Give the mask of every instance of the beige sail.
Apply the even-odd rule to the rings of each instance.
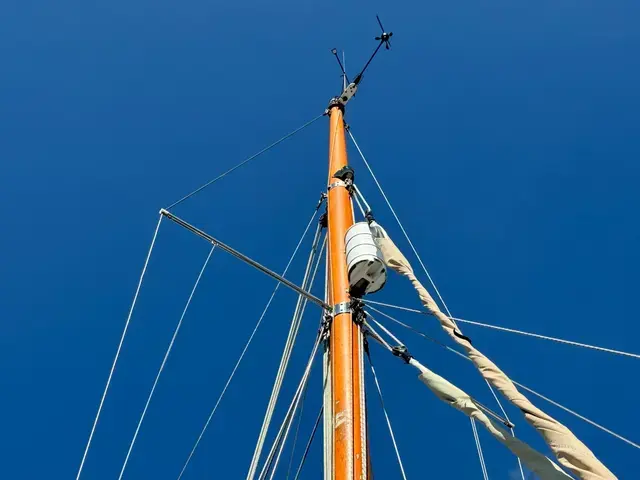
[[[409,363],[421,372],[419,378],[439,399],[479,422],[499,441],[505,445],[513,454],[520,458],[527,468],[538,475],[541,480],[567,480],[573,478],[566,473],[554,462],[495,424],[479,407],[468,394],[445,379],[427,368],[412,358]]]
[[[451,338],[464,348],[468,356],[476,366],[483,377],[513,404],[521,410],[526,419],[542,436],[560,463],[582,480],[615,480],[616,478],[608,468],[598,460],[588,447],[583,443],[564,425],[538,408],[516,388],[507,375],[481,352],[471,344],[470,339],[462,334],[453,320],[443,313],[425,288],[416,277],[410,264],[393,242],[383,228],[376,223],[371,222],[371,231],[388,267],[409,279],[413,285],[426,309],[438,319],[441,325]]]

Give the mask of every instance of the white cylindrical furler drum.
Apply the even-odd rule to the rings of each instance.
[[[386,268],[379,250],[374,240],[367,222],[360,222],[353,225],[347,230],[345,238],[347,263],[350,286],[352,295],[356,296],[363,296],[364,294],[376,292],[382,288],[386,281]]]

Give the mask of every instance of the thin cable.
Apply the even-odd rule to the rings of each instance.
[[[392,441],[397,459],[401,472],[403,480],[407,480],[407,479],[400,454],[398,448],[394,433],[391,424],[386,407],[385,406],[383,396],[376,372],[370,356],[369,352],[367,352],[367,356],[371,370],[377,390],[386,421]]]
[[[306,301],[304,301],[302,296],[299,296],[293,316],[281,358],[279,366],[274,382],[262,425],[259,433],[247,476],[247,480],[253,480],[257,471],[258,465],[262,451],[280,392],[284,378],[298,333],[301,320],[301,314],[306,306]],[[319,241],[322,228],[319,222],[315,235],[311,251],[307,263],[302,284],[303,291],[307,287]]]
[[[508,418],[503,408],[502,410],[505,416],[501,418],[498,414],[487,407],[474,398],[470,397],[477,407],[493,418],[512,430],[513,424]],[[370,336],[386,349],[395,354],[392,347],[387,343],[369,323],[365,320],[364,324],[367,329],[366,333]],[[405,343],[399,339],[383,325],[375,320],[373,321],[398,344],[405,347]],[[433,341],[441,346],[446,347],[445,345],[441,344],[437,341],[425,335],[421,335],[426,338]],[[380,312],[383,315],[400,324],[407,327],[407,325],[388,316]],[[373,319],[370,312],[366,311],[367,316]],[[414,333],[421,334],[421,333],[413,329]]]
[[[533,394],[559,408],[567,412],[605,432],[619,439],[636,448],[640,449],[640,444],[634,442],[595,422],[562,405],[522,384],[512,380],[513,383],[519,387]]]
[[[396,336],[380,323],[368,312],[367,311],[367,316],[383,331],[395,342],[396,342],[396,345],[404,345]]]
[[[80,478],[83,468],[101,413],[106,396],[110,386],[113,375],[130,322],[147,268],[150,258],[158,233],[162,219],[162,215],[160,215],[142,271],[139,280],[123,331],[120,340],[110,371],[90,433],[77,474],[76,480]]]
[[[360,191],[355,183],[353,183],[353,188],[355,192],[360,198],[365,207],[365,208],[367,212],[371,212],[371,208],[361,191]]]
[[[284,450],[284,445],[288,437],[294,418],[296,411],[294,411],[289,422],[290,422],[286,430],[280,446],[270,478],[270,480],[273,480],[278,465],[282,454]],[[311,289],[315,281],[319,267],[320,262],[322,258],[322,251],[324,250],[326,243],[326,237],[325,235],[322,245],[320,253],[317,257],[317,260],[314,269],[308,288]],[[297,402],[302,404],[299,415],[302,415],[303,403],[306,396],[308,382],[307,384],[308,377],[302,391],[301,398]],[[311,357],[310,362],[313,362],[318,348],[322,340],[324,330],[319,332],[318,337],[317,344]],[[302,320],[306,306],[308,300],[304,299],[304,303],[300,315],[300,321]],[[309,368],[309,373],[310,375],[311,368]],[[299,406],[295,406],[296,410]],[[321,325],[322,323],[322,317],[321,319]]]
[[[379,182],[354,137],[350,128],[348,132],[366,167],[371,175],[386,203],[399,226],[402,232],[430,282],[448,315],[451,316],[448,308],[421,258],[409,237],[401,222]]]
[[[625,356],[640,359],[640,354],[631,353],[613,349],[606,348],[578,342],[563,339],[514,329],[463,319],[455,318],[455,320],[459,322],[483,327],[532,337],[556,342],[600,351]]]
[[[324,330],[318,334],[301,380],[296,391],[272,446],[259,477],[260,480],[264,479],[273,466],[273,473],[275,473],[280,456],[290,429],[291,421],[299,405],[302,392],[306,389],[307,383],[313,366],[313,362],[324,333]],[[279,451],[277,459],[274,457]]]
[[[263,320],[281,284],[277,283],[253,330],[246,343],[239,357],[210,414],[193,447],[177,479],[181,479],[195,452],[222,400],[234,376]],[[299,240],[283,271],[282,276],[286,276],[291,265],[303,242],[318,212],[318,206],[314,211]]]
[[[483,475],[484,480],[488,480],[488,475],[485,462],[483,453],[482,448],[478,434],[476,424],[474,418],[470,418],[471,425],[478,455]]]
[[[494,398],[498,404],[505,418],[510,425],[507,425],[509,429],[512,436],[516,437],[514,428],[512,423],[507,413],[503,407],[494,390],[489,383],[488,380],[484,379],[489,387],[492,394]],[[525,480],[524,472],[520,458],[516,456],[516,457],[521,475],[522,480]]]
[[[290,459],[288,468],[287,473],[287,480],[289,479],[293,462],[296,447],[299,434],[300,427],[302,419],[302,415],[304,410],[304,402],[306,398],[307,389],[305,389],[302,400],[302,405],[298,414],[298,419],[297,426],[292,447]],[[324,251],[326,244],[326,236],[325,236],[320,250],[321,254],[317,256],[317,261],[315,265],[310,286],[311,289],[314,284],[322,257],[322,252]]]
[[[640,359],[640,355],[633,353],[612,349],[554,337],[503,327],[455,317],[449,317],[453,320],[459,322],[507,332],[556,342],[595,350]],[[430,315],[429,313],[421,310],[394,305],[375,301],[362,299],[363,302],[387,307],[409,312],[425,315]]]
[[[297,415],[297,422],[296,429],[291,450],[290,458],[286,477],[287,480],[290,478],[291,470],[292,470],[294,457],[302,421],[302,417],[304,410],[304,403],[306,399],[307,390],[305,389],[302,400],[302,404],[299,412]]]
[[[365,217],[366,219],[366,214],[365,210],[362,205],[358,196],[359,195],[353,195],[352,197],[355,201],[364,219]]]
[[[517,386],[533,394],[559,408],[573,415],[582,420],[640,450],[640,444],[636,443],[609,429],[589,419],[553,400],[518,382],[514,380],[510,380]],[[415,333],[420,336],[455,354],[465,360],[471,362],[472,360],[462,353],[418,330],[378,310],[373,307],[369,306],[373,310]]]
[[[304,451],[302,458],[295,475],[294,480],[298,480],[303,467],[311,447],[320,422],[323,416],[323,412],[324,408],[321,405],[320,411],[317,418],[313,429]]]
[[[152,387],[139,420],[119,475],[118,480],[122,479],[132,451],[142,424],[146,415],[149,406],[162,373],[172,349],[184,319],[191,302],[205,270],[208,264],[212,254],[216,247],[213,245],[205,261],[195,282],[174,332],[161,364],[156,376]]]
[[[430,315],[430,313],[422,310],[405,307],[386,303],[371,300],[362,298],[363,299],[359,299],[365,303],[383,306],[400,310],[425,315]]]
[[[264,153],[312,124],[325,115],[323,113],[289,133],[279,139],[241,162],[193,191],[175,202],[165,209],[169,210],[198,193],[212,184]]]

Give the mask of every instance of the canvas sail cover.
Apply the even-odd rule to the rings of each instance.
[[[541,480],[567,480],[572,478],[550,459],[543,455],[495,424],[479,407],[469,395],[442,377],[427,368],[412,358],[409,363],[420,371],[419,378],[438,398],[482,424],[496,439],[502,443],[524,463],[528,469],[537,474]]]
[[[396,246],[382,227],[373,221],[370,227],[387,266],[410,280],[418,294],[420,300],[426,309],[437,318],[443,328],[455,342],[462,346],[483,377],[513,404],[521,410],[526,419],[542,436],[560,463],[582,480],[616,480],[615,476],[595,456],[587,446],[583,443],[564,425],[538,408],[516,388],[508,376],[472,344],[469,338],[462,334],[453,320],[443,313],[426,289],[416,277],[410,264]]]

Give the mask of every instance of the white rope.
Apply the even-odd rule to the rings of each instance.
[[[304,379],[304,385],[297,401],[298,403],[293,411],[280,446],[273,468],[270,478],[272,480],[274,476],[282,454],[284,450],[284,444],[286,443],[298,406],[304,399],[306,392],[307,382],[311,369],[311,365],[316,354],[322,338],[322,333],[319,333],[317,341],[312,354],[309,360],[307,378]],[[322,256],[323,255],[318,255],[317,261],[308,287],[310,291],[315,279]],[[303,299],[304,303],[300,315],[300,322],[304,314],[304,310],[307,303],[307,299]],[[326,237],[325,235],[321,249],[324,249],[326,242]],[[300,411],[300,415],[302,415],[302,411]]]
[[[448,307],[430,274],[408,235],[379,182],[373,171],[356,141],[350,128],[348,132],[365,165],[372,177],[385,201],[413,252],[420,264],[431,285],[436,293],[448,316],[453,317]],[[492,388],[489,384],[489,387],[492,391]],[[455,320],[451,321],[455,324]]]
[[[365,165],[372,177],[385,201],[413,252],[423,269],[432,286],[448,315],[452,316],[444,300],[417,251],[409,237],[400,220],[375,175],[354,137],[350,128],[348,132]]]
[[[209,181],[170,205],[166,210],[170,210],[174,207],[178,205],[219,180],[261,155],[315,122],[316,121],[324,116],[324,113],[317,116],[311,120],[272,143],[258,152],[252,155],[233,167]]]
[[[379,343],[383,347],[390,352],[393,352],[393,349],[371,325],[365,320],[363,323],[367,330],[366,333]]]
[[[559,408],[594,426],[599,429],[619,439],[636,448],[640,449],[640,444],[634,442],[595,422],[562,405],[522,384],[512,380],[514,384],[523,389],[533,394]]]
[[[119,475],[118,480],[122,479],[132,451],[149,406],[154,394],[155,390],[179,332],[184,319],[191,302],[205,270],[208,264],[212,254],[217,246],[213,245],[205,261],[195,282],[174,332],[161,364],[156,376],[152,387],[139,420]]]
[[[609,429],[585,417],[555,401],[516,381],[512,380],[515,385],[529,392],[586,422],[607,433],[621,440],[630,445],[640,449],[640,444],[636,443]],[[427,335],[371,306],[369,308],[425,338],[467,361],[471,362],[472,360],[462,353],[447,345],[432,338]],[[503,408],[502,410],[505,414],[505,419],[510,422]],[[380,303],[368,300],[364,303]],[[425,312],[417,311],[420,314]]]
[[[310,356],[299,384],[281,425],[279,430],[258,478],[262,480],[265,478],[271,468],[273,468],[270,478],[273,478],[291,427],[293,419],[301,401],[302,395],[306,388],[313,364],[316,355],[324,333],[322,330],[317,336]]]
[[[276,376],[267,408],[258,437],[249,470],[247,474],[247,480],[252,480],[255,476],[268,431],[275,409],[284,378],[290,359],[300,326],[302,314],[306,305],[306,300],[299,296],[298,300],[282,355],[279,367]],[[309,289],[307,285],[313,264],[314,255],[316,251],[320,236],[321,228],[319,224],[315,235],[311,252],[307,264],[302,284],[302,288],[306,290]],[[319,260],[316,264],[316,271],[319,264]]]
[[[367,354],[374,381],[376,386],[383,411],[388,428],[395,452],[398,463],[401,471],[402,477],[405,480],[407,480],[406,474],[404,468],[397,444],[393,430],[387,410],[385,406],[382,392],[375,369],[372,362],[369,354]]]
[[[177,479],[181,480],[183,475],[202,439],[226,392],[239,367],[263,320],[272,303],[277,292],[281,284],[278,282],[275,287],[254,328],[243,348],[243,349],[217,400],[186,461]],[[316,208],[286,265],[281,276],[285,277],[309,230],[316,216],[318,209]]]
[[[589,349],[640,359],[640,355],[633,353],[592,345],[574,341],[533,333],[515,329],[488,324],[455,317],[449,317],[453,320],[462,323],[513,333],[556,342],[569,345],[577,346]],[[373,304],[424,315],[429,315],[429,313],[421,310],[400,306],[375,301],[362,299],[366,303]]]
[[[385,327],[380,323],[368,312],[367,311],[367,316],[383,331],[398,345],[405,345],[398,338]],[[371,329],[370,325],[369,328]]]
[[[459,355],[468,360],[468,357],[467,357],[456,350],[430,337],[408,325],[381,311],[370,305],[367,307],[376,312],[421,336]],[[504,416],[503,420],[490,410],[483,406],[478,402],[474,400],[478,406],[507,426],[514,437],[515,437],[515,431],[513,425],[500,401],[491,385],[485,380],[494,398],[498,404],[500,409]],[[517,457],[518,464],[522,479],[525,480],[521,460]],[[477,445],[479,457],[483,455],[481,445]],[[474,430],[474,437],[475,435],[476,425],[472,421],[472,427]],[[364,301],[368,303],[380,304],[380,302]],[[402,307],[403,310],[413,310],[411,309],[406,309]],[[392,306],[387,304],[382,304],[386,306]],[[419,314],[423,312],[416,310]],[[481,459],[481,466],[483,463],[483,459]]]
[[[482,448],[477,430],[477,427],[474,418],[470,418],[471,425],[475,443],[483,475],[484,480],[488,480],[488,475],[487,471]]]
[[[587,344],[539,334],[508,328],[459,318],[458,318],[454,319],[459,322],[483,327],[532,337],[580,347],[630,357],[640,359],[640,355],[638,354]]]
[[[510,424],[508,427],[512,436],[516,437],[514,428],[512,423],[507,413],[503,407],[501,403],[494,390],[486,379],[485,380],[494,398],[498,404],[506,420]],[[522,464],[520,457],[516,457],[521,475],[522,480],[525,480]]]
[[[106,396],[109,389],[115,368],[118,361],[122,346],[127,333],[128,329],[146,271],[149,261],[158,233],[163,216],[160,215],[151,243],[139,280],[123,331],[120,340],[108,377],[99,405],[82,458],[76,478],[76,480],[80,478],[83,468],[101,413]]]

